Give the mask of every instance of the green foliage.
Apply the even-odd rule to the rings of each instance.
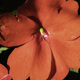
[[[13,13],[15,16],[17,12],[17,11],[18,10],[15,10],[10,13]]]
[[[0,53],[1,55],[2,51],[5,51],[9,49],[8,47],[1,47],[0,49]]]
[[[79,72],[79,69],[75,69],[71,68],[70,71],[77,73]]]

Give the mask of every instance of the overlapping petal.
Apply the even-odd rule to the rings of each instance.
[[[8,74],[6,75],[0,79],[1,80],[11,80],[11,76],[12,75]]]
[[[9,65],[10,69],[9,73],[12,75],[13,79],[14,80],[24,80],[29,77],[30,77],[31,80],[62,80],[68,74],[69,68],[78,68],[80,67],[79,62],[80,64],[79,52],[80,38],[79,40],[80,34],[80,29],[79,25],[80,17],[79,17],[77,12],[78,8],[78,4],[74,1],[56,0],[28,0],[27,2],[20,7],[19,6],[16,18],[13,14],[9,13],[5,13],[0,16],[0,25],[1,23],[0,32],[0,44],[7,46],[19,46],[14,49],[14,50],[10,55],[8,59],[8,63],[7,64]],[[43,36],[39,34],[35,35],[34,34],[39,31],[40,26],[42,26],[46,29],[45,30],[50,32],[50,36],[49,34],[47,38],[44,38],[44,34]],[[33,39],[32,41],[32,37],[34,37]],[[75,61],[75,66],[74,64]],[[71,57],[72,55],[72,59]],[[73,6],[75,7],[72,7]]]
[[[43,23],[46,17],[50,12],[56,8],[59,9],[60,5],[64,2],[66,1],[64,0],[45,0],[47,1],[43,0],[36,0],[38,1],[34,0],[29,0],[24,3],[26,4],[24,4],[18,8],[17,15],[17,16],[12,15],[14,14],[8,13],[4,13],[0,15],[0,44],[5,46],[9,46],[8,47],[21,45],[31,40],[33,36],[33,34],[37,32],[38,31],[40,26],[42,26]]]
[[[51,47],[52,53],[54,55],[55,65],[56,65],[56,71],[54,77],[51,80],[63,80],[67,75],[69,71],[69,68],[64,61],[61,56],[57,53],[57,51],[54,49],[58,47],[55,47],[56,44],[55,43],[56,40],[51,39],[49,43]],[[55,46],[53,47],[53,45]],[[64,54],[64,51],[63,54]],[[54,42],[53,41],[54,41]],[[55,45],[54,44],[55,44]],[[62,54],[62,53],[61,53]]]
[[[12,75],[8,74],[8,71],[6,67],[1,64],[0,65],[0,80],[11,80],[11,76]]]
[[[11,46],[17,46],[25,43],[30,41],[33,37],[33,34],[37,32],[39,29],[39,27],[35,22],[28,18],[22,15],[20,15],[18,14],[16,18],[13,14],[9,13],[5,13],[1,15],[0,16],[0,26],[1,24],[0,31],[0,44],[6,46],[10,47]]]
[[[4,76],[8,74],[8,70],[1,64],[0,65],[0,79]]]
[[[52,54],[49,46],[47,42],[40,36],[35,36],[34,40],[33,40],[26,44],[22,46],[15,48],[13,52],[11,54],[8,59],[8,64],[10,68],[9,74],[10,72],[11,76],[12,74],[13,80],[17,80],[17,79],[21,80],[25,80],[26,78],[30,77],[31,80],[47,80],[45,79],[49,78],[49,80],[54,76],[56,68],[55,65],[54,57],[52,57]]]

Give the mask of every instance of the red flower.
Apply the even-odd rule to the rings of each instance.
[[[11,76],[12,75],[8,74],[8,70],[1,64],[0,65],[0,80],[11,80]]]
[[[0,31],[0,44],[9,47],[16,46],[16,47],[10,55],[7,63],[9,65],[10,69],[9,73],[12,75],[13,79],[14,80],[24,80],[29,77],[30,77],[31,80],[61,80],[65,78],[69,71],[69,68],[80,68],[80,17],[77,12],[78,10],[78,5],[76,1],[57,0],[29,0],[17,9],[17,16],[12,15],[14,14],[8,13],[4,13],[0,15],[0,25],[1,23]],[[39,33],[40,26],[44,28],[44,32],[42,33],[43,34]]]

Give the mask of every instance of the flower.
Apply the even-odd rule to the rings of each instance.
[[[29,77],[30,77],[31,80],[61,80],[65,78],[69,71],[69,68],[80,68],[80,26],[80,17],[78,14],[78,3],[75,1],[71,0],[65,1],[67,0],[27,0],[23,5],[19,7],[17,11],[17,15],[15,17],[13,14],[9,13],[4,13],[0,15],[0,25],[1,23],[0,32],[0,44],[8,47],[12,47],[14,46],[16,47],[12,52],[9,57],[7,63],[10,68],[9,72],[14,80],[24,80]],[[39,31],[40,28],[40,33]]]
[[[11,76],[12,75],[8,74],[8,70],[1,64],[0,65],[0,80],[11,80]]]

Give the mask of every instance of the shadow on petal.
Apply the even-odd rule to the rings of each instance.
[[[0,32],[0,36],[5,42],[5,39],[1,33]]]
[[[47,80],[51,80],[52,77],[53,79],[54,74],[55,76],[56,68],[55,61],[53,55],[52,50],[51,52],[52,58],[51,65],[51,69],[50,74]]]

